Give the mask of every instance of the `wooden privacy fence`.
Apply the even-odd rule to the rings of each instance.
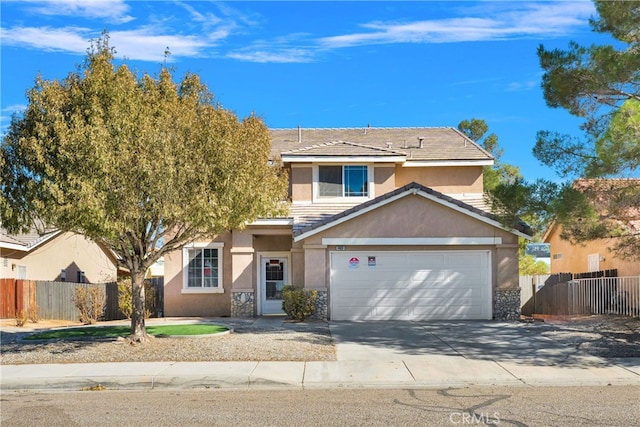
[[[105,308],[102,320],[117,320],[126,318],[120,311],[118,303],[118,288],[117,283],[89,284],[66,282],[36,281],[11,279],[0,279],[0,318],[15,318],[17,313],[23,310],[27,310],[37,303],[39,317],[43,319],[51,319],[76,321],[80,318],[80,313],[73,303],[73,297],[76,286],[80,286],[88,288],[96,287],[100,289],[105,297]],[[151,315],[162,316],[163,310],[163,280],[161,278],[152,282],[156,289],[155,312]]]
[[[521,310],[523,315],[543,314],[552,315],[580,315],[603,314],[614,314],[626,316],[640,316],[640,275],[630,277],[606,277],[579,279],[574,279],[558,283],[548,282],[533,294],[522,306]]]
[[[63,282],[36,281],[36,300],[39,310],[39,316],[44,319],[73,320],[77,321],[80,317],[80,313],[73,303],[73,298],[76,287],[97,288],[105,295],[105,307],[103,316],[103,320],[117,320],[125,318],[120,313],[118,305],[118,294],[117,283],[91,284],[87,284]]]
[[[519,281],[521,292],[520,291],[521,307],[522,307],[526,304],[545,283],[545,281],[549,279],[550,275],[527,275],[523,276],[520,276]]]
[[[0,318],[15,318],[17,313],[24,309],[29,303],[25,304],[24,297],[24,290],[26,286],[29,289],[30,284],[25,285],[26,280],[6,279],[0,279]]]

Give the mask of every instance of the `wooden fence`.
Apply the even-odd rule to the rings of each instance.
[[[550,275],[527,275],[525,276],[520,276],[519,282],[521,291],[520,293],[521,301],[521,307],[524,307],[527,302],[533,298],[533,297],[538,291],[545,283],[550,277]]]
[[[25,308],[24,299],[24,280],[8,279],[0,279],[0,318],[15,318],[16,314]]]
[[[0,318],[15,318],[17,313],[37,304],[39,317],[43,319],[69,320],[74,321],[79,320],[80,314],[73,302],[74,291],[77,286],[88,287],[99,287],[105,296],[105,308],[102,320],[117,320],[126,318],[120,311],[118,303],[118,290],[117,283],[89,284],[66,282],[35,281],[12,279],[0,279]],[[161,278],[152,282],[156,289],[156,301],[153,316],[162,316],[163,311],[163,280]]]
[[[105,297],[105,308],[103,316],[103,320],[114,320],[123,319],[124,317],[120,312],[118,305],[118,296],[117,283],[89,284],[62,282],[36,281],[36,300],[39,310],[39,316],[44,319],[73,320],[79,320],[80,313],[73,303],[73,298],[76,287],[93,288],[99,288]]]

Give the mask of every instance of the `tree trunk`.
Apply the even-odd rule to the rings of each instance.
[[[144,272],[135,271],[131,271],[132,297],[133,309],[131,319],[131,334],[129,337],[130,342],[134,343],[142,343],[146,341],[151,337],[146,333],[145,318],[145,299],[144,276]]]

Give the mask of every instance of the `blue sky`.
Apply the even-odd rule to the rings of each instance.
[[[586,45],[612,42],[606,36],[592,33],[587,21],[596,11],[591,1],[482,1],[342,2],[144,1],[103,0],[1,1],[1,125],[4,134],[12,113],[24,109],[26,90],[31,87],[38,72],[46,79],[63,78],[83,61],[90,39],[96,39],[106,28],[117,57],[136,69],[156,75],[163,61],[166,47],[172,52],[168,60],[179,78],[186,72],[198,73],[222,106],[243,117],[256,112],[270,128],[305,127],[336,127],[457,126],[462,119],[484,118],[504,150],[503,161],[519,166],[526,179],[555,178],[553,171],[541,165],[531,154],[537,130],[552,130],[579,135],[578,120],[561,110],[547,108],[540,87],[542,73],[536,56],[536,47],[565,48],[571,39]]]

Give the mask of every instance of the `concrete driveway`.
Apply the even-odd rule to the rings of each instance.
[[[423,385],[522,384],[535,385],[638,384],[640,379],[640,358],[608,359],[587,354],[570,345],[542,336],[540,328],[524,323],[505,323],[489,321],[451,321],[405,322],[399,321],[355,322],[331,321],[329,327],[336,346],[338,369],[331,370],[325,365],[318,376],[326,383],[344,384],[345,379],[375,384],[412,383]]]
[[[588,355],[572,347],[541,336],[539,331],[527,324],[514,322],[474,321],[438,321],[420,322],[398,321],[359,322],[331,321],[330,330],[336,346],[338,361],[387,360],[403,360],[438,356],[461,357],[468,360],[482,360],[498,362],[512,362],[537,366],[571,366],[592,367],[605,366],[609,363],[604,359]]]

